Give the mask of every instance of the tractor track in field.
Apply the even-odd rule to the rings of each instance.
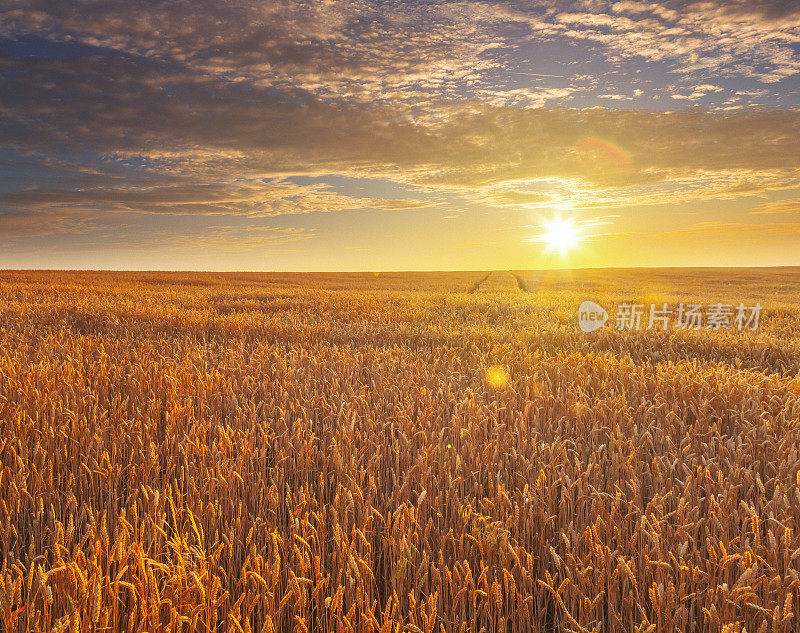
[[[487,280],[491,273],[492,272],[487,272],[483,277],[472,285],[467,291],[468,294],[473,294],[478,291],[482,284]]]
[[[534,273],[532,272],[524,276],[516,272],[508,271],[516,278],[519,289],[524,292],[531,293],[535,292],[541,281],[542,275],[540,272]]]
[[[527,278],[521,274],[508,270],[506,271],[492,271],[488,272],[481,278],[470,286],[466,292],[469,294],[486,291],[497,290],[497,288],[491,288],[492,284],[496,285],[500,278],[507,278],[508,275],[513,278],[513,283],[508,279],[509,290],[515,286],[519,291],[527,293],[534,292],[541,280],[541,275],[532,275]],[[488,290],[485,286],[489,286]]]
[[[516,273],[511,273],[516,280],[519,289],[523,292],[528,292],[530,291],[525,281],[522,276]]]

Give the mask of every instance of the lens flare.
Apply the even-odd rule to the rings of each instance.
[[[591,158],[594,161],[600,161],[608,167],[624,171],[629,171],[632,166],[631,158],[630,154],[617,144],[605,139],[594,137],[585,137],[578,142],[575,146],[581,155]]]
[[[496,388],[501,388],[507,386],[509,379],[509,374],[502,366],[493,366],[486,370],[486,379],[489,384]]]

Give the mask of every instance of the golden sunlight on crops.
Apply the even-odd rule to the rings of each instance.
[[[1,631],[399,632],[602,631],[785,633],[798,630],[800,582],[800,289],[796,269],[755,271],[526,272],[328,275],[0,272],[0,544]],[[764,310],[758,331],[615,330],[613,320],[592,334],[578,330],[575,310],[584,299],[606,306],[637,299],[658,302],[760,301]]]

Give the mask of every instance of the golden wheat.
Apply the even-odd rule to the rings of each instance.
[[[795,271],[773,270],[748,276],[733,272],[603,272],[304,275],[121,273],[0,273],[0,612],[3,631],[473,632],[520,631],[797,631],[800,588],[800,319]],[[766,312],[758,332],[616,331],[609,326],[587,337],[575,327],[575,309],[583,298],[610,304],[625,301],[761,301]]]

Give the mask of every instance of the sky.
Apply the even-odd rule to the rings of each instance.
[[[463,270],[627,266],[751,266],[800,265],[800,3],[795,0],[663,1],[450,0],[426,2],[195,0],[165,2],[28,0],[0,0],[0,268],[239,270]],[[541,238],[558,222],[570,227],[578,242],[563,250]]]

